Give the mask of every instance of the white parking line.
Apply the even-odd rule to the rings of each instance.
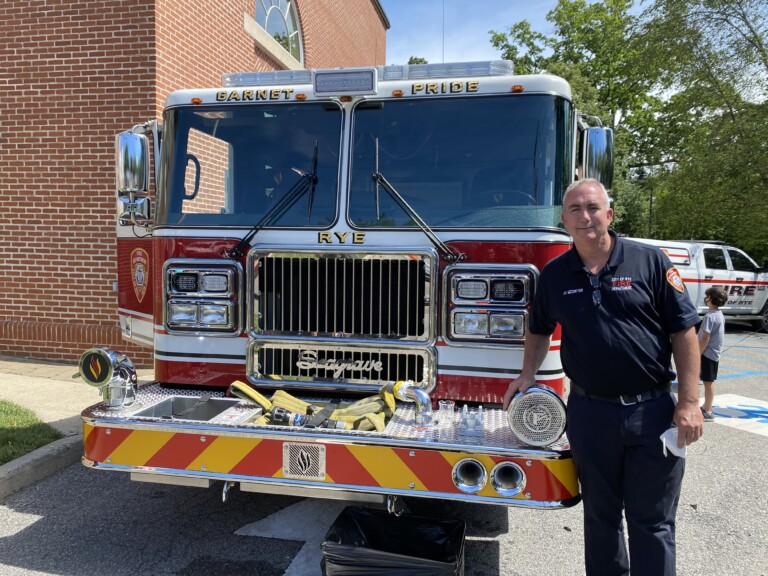
[[[733,394],[715,395],[713,409],[716,423],[761,435],[768,436],[768,402]]]
[[[330,527],[344,508],[351,504],[345,501],[308,498],[297,503],[282,509],[263,519],[239,528],[234,534],[245,536],[255,536],[284,539],[305,542],[305,544],[282,576],[321,576],[321,561],[323,556],[320,546]]]

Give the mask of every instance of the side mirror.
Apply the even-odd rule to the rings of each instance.
[[[589,127],[586,132],[586,143],[584,163],[584,176],[587,178],[594,178],[603,184],[606,189],[610,189],[612,185],[614,162],[613,130],[605,127]]]
[[[116,183],[118,202],[118,221],[119,225],[142,226],[151,226],[150,210],[152,202],[148,196],[149,186],[149,141],[146,135],[132,132],[124,132],[117,135],[115,141]]]
[[[149,144],[146,135],[129,132],[124,132],[116,135],[116,165],[117,169],[116,176],[117,190],[119,194],[136,193],[147,193],[149,178]]]
[[[118,222],[122,225],[136,225],[147,226],[151,224],[150,209],[151,211],[150,200],[148,197],[135,197],[131,198],[132,194],[128,196],[119,196],[118,199],[119,206],[118,211]]]

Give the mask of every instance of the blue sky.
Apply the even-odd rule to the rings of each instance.
[[[552,28],[545,18],[547,13],[556,6],[558,0],[379,0],[390,21],[391,28],[387,32],[387,64],[405,64],[411,56],[423,57],[432,63],[499,59],[501,55],[490,43],[489,30],[508,31],[512,24],[524,19],[530,22],[534,30],[549,34]]]

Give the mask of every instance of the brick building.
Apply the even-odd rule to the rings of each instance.
[[[151,363],[149,352],[122,342],[117,318],[114,168],[113,136],[136,123],[160,117],[166,95],[176,89],[220,85],[220,73],[233,71],[380,65],[385,64],[387,18],[378,0],[255,0],[4,0],[0,7],[0,81],[4,92],[0,102],[0,249],[4,257],[0,273],[0,354],[58,361],[75,361],[84,349],[98,344],[126,351],[139,364]]]

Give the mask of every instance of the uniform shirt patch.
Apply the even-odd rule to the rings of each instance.
[[[674,266],[667,271],[666,275],[666,279],[669,284],[676,290],[681,293],[684,293],[685,290],[684,283],[678,271]]]
[[[583,293],[584,289],[583,288],[579,288],[577,289],[573,289],[567,290],[563,292],[563,295],[570,295],[574,294]]]
[[[612,277],[612,291],[621,291],[632,290],[632,277]]]

